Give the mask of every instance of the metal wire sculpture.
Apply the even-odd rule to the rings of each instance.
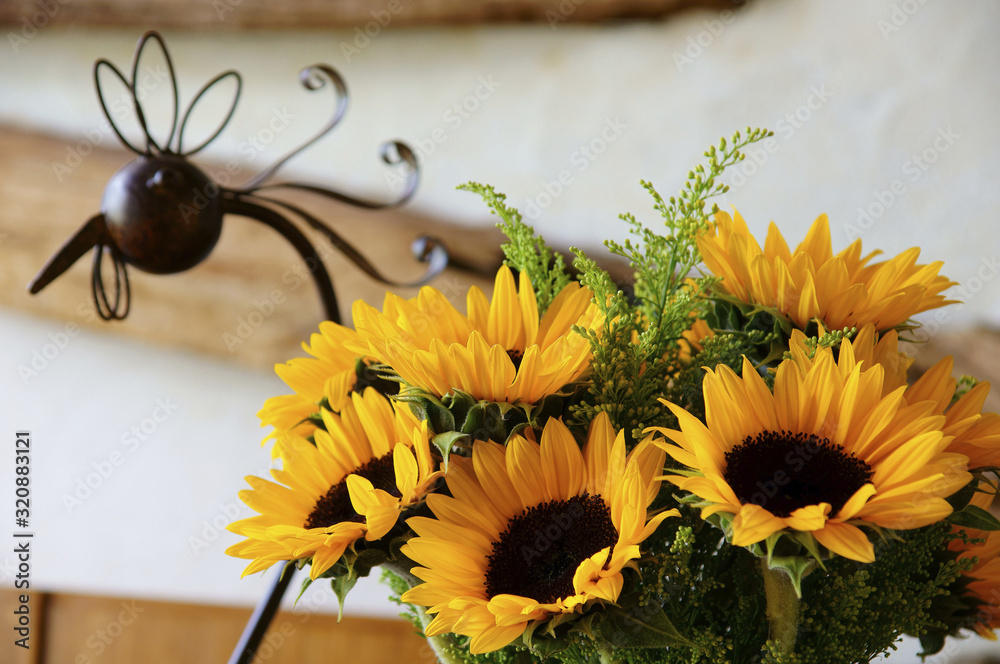
[[[101,109],[121,143],[138,156],[114,174],[104,190],[100,213],[93,217],[52,256],[29,285],[29,292],[37,294],[93,247],[91,290],[99,316],[106,320],[122,320],[128,315],[131,301],[127,265],[155,274],[177,273],[194,267],[209,255],[220,237],[224,215],[233,214],[251,218],[270,226],[288,240],[309,265],[320,294],[327,318],[340,322],[338,305],[330,276],[309,239],[279,211],[291,213],[319,232],[371,278],[392,286],[414,286],[422,284],[439,274],[449,261],[444,245],[429,236],[418,236],[412,247],[415,259],[429,264],[423,276],[415,282],[400,282],[387,277],[330,227],[300,207],[262,193],[280,189],[301,190],[371,210],[400,206],[413,196],[420,178],[415,153],[403,142],[393,141],[382,145],[381,158],[387,165],[407,168],[402,195],[388,202],[370,201],[316,185],[270,181],[287,162],[334,129],[346,111],[349,97],[343,80],[335,70],[321,63],[301,70],[300,83],[310,92],[332,85],[335,103],[333,115],[320,132],[241,186],[230,189],[215,182],[188,159],[218,138],[233,116],[243,87],[240,74],[232,69],[215,76],[202,87],[181,116],[178,85],[170,55],[160,34],[152,30],[141,36],[132,59],[130,80],[111,62],[102,58],[95,62],[93,74]],[[156,43],[165,60],[173,91],[173,117],[169,135],[161,144],[151,135],[138,89],[139,64],[146,45]],[[235,96],[218,128],[194,147],[184,148],[185,131],[194,109],[213,87],[229,78],[236,83]],[[127,139],[111,115],[101,83],[101,69],[109,70],[128,90],[146,145],[138,145]],[[103,279],[102,262],[106,256],[111,262],[114,279],[111,297]]]
[[[399,206],[411,198],[418,184],[419,172],[415,154],[405,143],[394,141],[382,145],[381,159],[390,166],[404,166],[407,171],[401,196],[389,202],[370,201],[315,185],[269,181],[288,161],[331,131],[344,116],[348,101],[346,86],[336,70],[321,63],[301,70],[300,83],[311,92],[332,85],[335,99],[334,114],[320,132],[238,188],[228,188],[213,181],[188,159],[218,138],[233,116],[242,88],[242,76],[232,69],[215,76],[199,90],[181,117],[178,86],[169,52],[161,36],[152,30],[141,37],[133,55],[130,81],[110,60],[98,59],[94,66],[94,79],[102,111],[122,144],[138,156],[114,174],[105,189],[100,210],[48,260],[28,288],[35,295],[93,248],[92,293],[98,313],[105,320],[122,320],[128,315],[131,300],[127,264],[154,274],[177,273],[194,267],[209,255],[220,237],[223,218],[227,213],[248,217],[269,225],[289,241],[307,263],[320,294],[326,319],[341,322],[334,287],[322,260],[305,234],[281,213],[291,213],[319,232],[366,274],[383,283],[396,286],[418,286],[441,273],[450,260],[443,244],[428,236],[418,236],[411,245],[415,259],[428,264],[423,277],[415,282],[401,282],[388,278],[331,228],[301,207],[261,193],[281,189],[298,189],[370,210]],[[145,45],[155,42],[161,50],[170,76],[174,101],[171,131],[164,142],[157,142],[150,133],[137,85],[140,61]],[[273,574],[271,587],[252,615],[230,659],[230,664],[250,664],[295,572],[291,565]],[[228,78],[236,82],[236,92],[225,118],[209,138],[185,150],[185,130],[193,110],[213,87]],[[128,140],[112,118],[101,84],[101,68],[106,68],[128,89],[146,145],[139,146]],[[102,272],[104,257],[110,258],[114,275],[113,296],[109,296]]]

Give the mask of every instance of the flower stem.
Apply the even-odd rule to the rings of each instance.
[[[603,644],[597,646],[600,664],[619,664],[619,661],[611,653],[611,648],[607,644]]]
[[[440,664],[464,664],[464,660],[456,654],[450,640],[446,634],[432,636],[425,636],[428,643],[434,652]],[[422,627],[422,631],[426,631],[427,626],[431,620],[422,607],[414,605]]]
[[[793,584],[791,576],[783,569],[771,569],[763,558],[760,562],[764,584],[767,605],[766,612],[770,624],[769,639],[776,644],[780,653],[787,654],[793,653],[798,629],[800,601]]]
[[[464,660],[457,653],[455,648],[447,634],[432,636],[424,636],[440,664],[464,664]],[[420,580],[411,574],[408,565],[387,563],[383,565],[390,571],[404,580],[411,588],[419,584]],[[413,604],[409,604],[415,610],[420,622],[422,632],[426,633],[426,629],[432,618],[427,614],[424,607]]]

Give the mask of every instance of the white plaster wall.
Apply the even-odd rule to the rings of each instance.
[[[689,13],[662,24],[630,23],[599,27],[541,26],[383,30],[358,53],[344,53],[358,35],[353,31],[241,34],[168,32],[185,106],[201,84],[226,67],[244,72],[244,95],[231,127],[199,158],[233,165],[231,176],[237,182],[258,171],[324,124],[330,103],[324,93],[305,94],[294,79],[301,66],[322,60],[338,68],[348,81],[353,104],[336,132],[294,162],[289,173],[373,196],[390,193],[375,151],[382,140],[401,137],[417,149],[423,161],[423,184],[412,205],[420,211],[468,224],[493,223],[478,200],[453,188],[469,178],[497,185],[554,244],[596,247],[604,237],[624,237],[617,213],[631,211],[653,224],[656,218],[637,180],[650,178],[665,195],[674,192],[707,145],[749,123],[776,130],[771,150],[744,164],[723,204],[736,206],[759,233],[774,218],[796,242],[819,212],[829,213],[837,248],[861,232],[866,247],[893,254],[919,244],[926,260],[945,260],[945,273],[965,286],[971,300],[946,314],[953,323],[1000,320],[1000,280],[995,279],[1000,204],[997,108],[1000,101],[1000,4],[983,0],[809,1],[759,0],[730,20],[715,13]],[[207,359],[83,333],[27,383],[17,372],[64,324],[1,312],[3,422],[33,429],[40,454],[35,473],[38,504],[37,578],[43,587],[214,602],[252,602],[264,588],[259,579],[238,580],[242,563],[223,557],[221,540],[196,554],[189,540],[234,502],[243,477],[266,463],[254,414],[266,397],[283,390],[278,379]],[[138,32],[48,28],[15,49],[0,38],[0,121],[63,134],[70,151],[116,141],[102,126],[90,76],[91,63],[100,56],[126,67]],[[61,499],[115,450],[123,451],[122,435],[151,415],[157,398],[172,398],[181,406],[79,507],[71,512]],[[369,586],[350,598],[349,611],[389,615],[396,611],[378,587]],[[273,120],[276,128],[292,116],[262,152],[249,146]],[[222,112],[216,107],[192,125],[192,136],[205,135]],[[153,85],[147,107],[154,110],[165,88]],[[53,165],[52,193],[58,195],[59,167]],[[872,210],[871,222],[859,223],[859,208]],[[553,195],[560,173],[569,184]],[[579,151],[593,142],[594,160]],[[935,163],[921,170],[913,156]],[[152,110],[153,124],[169,118]]]

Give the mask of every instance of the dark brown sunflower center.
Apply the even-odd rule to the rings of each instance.
[[[743,504],[759,504],[777,517],[788,517],[795,509],[824,502],[831,504],[831,516],[836,514],[851,496],[872,478],[872,468],[864,461],[844,452],[843,448],[813,434],[764,431],[755,438],[749,437],[725,454],[726,466],[724,478]]]
[[[507,353],[513,363],[515,370],[519,370],[523,356],[523,351],[519,350],[506,350]]]
[[[333,486],[318,500],[303,527],[307,529],[332,526],[337,523],[348,521],[360,523],[365,519],[355,511],[351,502],[345,479]],[[391,453],[370,461],[353,472],[369,480],[376,489],[381,489],[397,497],[402,496],[397,487],[393,462],[393,457]]]
[[[550,603],[574,594],[573,576],[580,563],[605,547],[614,546],[618,537],[609,509],[600,496],[581,495],[562,501],[552,501],[529,508],[509,521],[489,557],[485,581],[486,593],[489,598],[502,594],[511,594],[534,599],[541,603]]]

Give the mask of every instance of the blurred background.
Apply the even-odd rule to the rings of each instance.
[[[94,89],[93,62],[103,57],[127,71],[136,41],[146,29],[160,29],[171,52],[183,110],[204,83],[227,68],[241,71],[244,88],[231,123],[194,161],[220,183],[243,183],[318,132],[333,114],[330,90],[305,91],[296,77],[303,66],[326,62],[342,73],[351,95],[346,117],[329,136],[288,163],[281,175],[383,201],[399,194],[399,177],[378,158],[382,142],[403,139],[418,154],[422,180],[415,198],[399,211],[366,212],[306,196],[296,197],[395,279],[413,279],[424,270],[410,255],[410,239],[427,231],[445,240],[460,262],[434,283],[459,303],[470,284],[489,285],[498,257],[494,220],[477,197],[454,188],[470,180],[493,184],[557,248],[581,247],[605,261],[601,240],[625,238],[624,211],[654,226],[658,217],[638,180],[650,180],[664,196],[674,194],[710,144],[750,125],[775,131],[726,176],[731,190],[718,204],[740,212],[759,238],[773,219],[795,245],[820,213],[828,213],[835,252],[855,240],[891,256],[918,244],[922,262],[943,261],[960,303],[924,318],[928,339],[917,364],[955,353],[957,373],[1000,376],[1000,343],[991,330],[1000,324],[1000,223],[1000,130],[996,110],[1000,104],[1000,5],[985,0],[717,1],[647,0],[372,0],[272,3],[256,0],[5,0],[0,6],[0,287],[2,413],[7,430],[33,433],[32,587],[45,597],[46,624],[75,624],[44,636],[46,661],[101,662],[149,661],[147,649],[170,661],[218,661],[226,656],[267,580],[240,576],[243,563],[222,553],[236,540],[223,526],[251,513],[236,497],[246,474],[265,475],[269,460],[255,414],[267,397],[286,392],[271,366],[296,356],[323,313],[299,256],[267,227],[228,215],[219,244],[204,264],[169,278],[131,270],[133,309],[124,322],[104,323],[94,313],[86,258],[35,297],[24,287],[66,238],[99,210],[104,183],[130,158],[103,117]],[[354,629],[328,631],[337,602],[327,589],[311,588],[272,643],[274,661],[321,661],[334,647],[372,648],[368,661],[428,660],[379,584],[361,582],[345,606]],[[169,134],[173,100],[165,61],[151,49],[140,62],[140,87],[153,136]],[[384,289],[330,250],[327,258],[345,318],[356,297],[378,304]],[[224,86],[205,98],[186,129],[193,143],[209,136],[228,113],[234,90]],[[131,140],[140,134],[121,87],[107,76],[105,92],[115,122]],[[945,663],[993,651],[971,640],[927,661]],[[13,584],[13,555],[0,553],[0,583]],[[891,662],[915,661],[916,645],[907,641]]]

